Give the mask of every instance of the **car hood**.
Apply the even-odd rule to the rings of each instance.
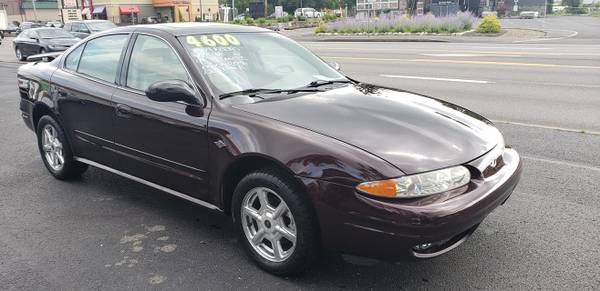
[[[462,107],[436,99],[408,92],[364,84],[357,84],[315,93],[299,95],[292,97],[267,99],[261,102],[233,105],[238,109],[295,125],[334,138],[362,149],[381,158],[394,165],[407,174],[417,173],[466,163],[486,153],[503,140],[500,132],[486,119]]]

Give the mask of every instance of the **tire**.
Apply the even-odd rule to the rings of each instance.
[[[73,160],[73,152],[61,126],[53,117],[46,115],[39,119],[36,131],[38,142],[38,148],[43,161],[49,172],[56,178],[62,180],[77,178],[87,170],[87,165]]]
[[[18,47],[15,48],[15,53],[18,60],[21,61],[25,61],[26,59],[26,58],[23,54],[20,48]]]
[[[316,260],[320,251],[318,227],[317,219],[307,197],[291,178],[272,168],[265,168],[249,174],[242,179],[236,187],[232,201],[232,208],[234,224],[239,240],[246,252],[257,264],[261,268],[275,275],[292,275],[300,273],[308,269]],[[263,209],[263,200],[260,193],[264,193],[269,207]],[[273,214],[282,206],[286,207],[279,215]],[[257,238],[258,243],[251,243],[252,237]],[[279,256],[275,255],[273,245],[277,248]],[[245,211],[246,206],[251,208],[253,213]],[[268,208],[269,215],[262,210]],[[296,235],[291,237],[290,233]],[[265,235],[260,235],[261,231]]]

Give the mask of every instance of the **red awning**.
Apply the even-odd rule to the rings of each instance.
[[[137,5],[121,5],[119,6],[120,14],[130,14],[133,12],[134,14],[138,14],[139,13],[139,9]]]

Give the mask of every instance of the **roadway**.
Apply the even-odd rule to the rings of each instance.
[[[94,289],[200,290],[245,289],[255,290],[350,289],[378,290],[419,289],[471,289],[566,290],[597,289],[600,284],[600,197],[600,133],[600,67],[599,48],[594,42],[574,38],[515,44],[473,43],[303,43],[325,59],[339,62],[344,73],[361,80],[430,95],[457,103],[496,120],[508,143],[519,151],[526,163],[522,181],[506,204],[492,213],[466,243],[446,255],[432,260],[391,264],[325,253],[320,263],[300,277],[279,278],[259,270],[245,256],[235,240],[229,220],[217,214],[129,180],[92,168],[78,181],[64,182],[53,179],[44,168],[38,154],[34,136],[21,121],[15,80],[16,64],[0,63],[0,276],[0,286],[7,290]]]

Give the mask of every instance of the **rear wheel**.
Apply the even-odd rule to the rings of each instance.
[[[25,58],[20,48],[18,46],[15,50],[16,58],[20,61],[24,61],[25,59]]]
[[[37,127],[38,147],[44,163],[49,172],[57,179],[69,179],[78,177],[87,170],[87,165],[73,160],[73,154],[62,128],[56,120],[50,116],[46,115],[39,120]]]
[[[240,240],[248,254],[261,268],[278,275],[288,275],[304,271],[316,260],[319,249],[318,229],[316,218],[306,196],[289,177],[282,175],[276,169],[263,169],[250,174],[243,178],[237,186],[234,195],[232,208],[235,224]]]

